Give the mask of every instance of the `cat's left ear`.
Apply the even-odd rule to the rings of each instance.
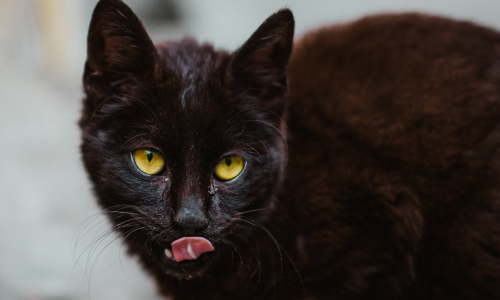
[[[282,9],[271,16],[260,26],[240,49],[236,51],[230,63],[228,71],[229,81],[237,93],[259,98],[265,101],[279,101],[286,92],[287,87],[286,72],[289,59],[292,50],[294,30],[294,18],[292,12],[288,9]],[[284,103],[266,103],[272,106],[277,106],[275,110],[280,110],[279,106],[284,106]]]
[[[156,50],[141,22],[128,6],[120,0],[100,0],[93,12],[88,38],[88,54],[84,77],[84,85],[86,90],[98,90],[98,92],[105,92],[118,89],[122,87],[128,88],[140,81],[148,82],[155,73],[158,57]]]

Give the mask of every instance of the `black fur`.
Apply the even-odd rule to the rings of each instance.
[[[161,294],[179,299],[500,299],[499,141],[500,99],[500,34],[470,23],[414,14],[372,16],[350,24],[323,28],[308,34],[293,45],[294,19],[287,8],[270,16],[240,49],[231,54],[188,39],[154,46],[136,15],[120,0],[101,0],[95,9],[89,31],[88,56],[84,76],[85,102],[80,123],[83,134],[82,152],[85,166],[95,187],[96,197],[132,253],[155,279]],[[165,258],[164,249],[173,241],[189,234],[208,238],[216,249],[193,261],[177,263]],[[164,156],[167,168],[159,174],[148,176],[137,170],[131,158],[134,149],[153,148]],[[247,165],[238,180],[222,183],[213,174],[216,164],[224,157],[235,154],[245,158]],[[207,225],[195,231],[186,230],[173,220],[186,208]]]

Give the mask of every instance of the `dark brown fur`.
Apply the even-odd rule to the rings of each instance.
[[[500,66],[500,33],[473,24],[417,14],[370,16],[349,24],[320,28],[295,41],[287,68],[293,33],[293,17],[287,9],[270,17],[234,55],[187,39],[153,46],[137,18],[120,0],[100,0],[89,31],[89,56],[84,77],[86,97],[80,126],[83,132],[82,154],[99,202],[129,247],[157,282],[161,294],[187,299],[500,299]],[[164,265],[162,251],[175,239],[188,234],[171,220],[181,207],[202,210],[209,220],[208,227],[197,233],[211,239],[217,249],[189,271]],[[251,168],[238,184],[217,183],[211,175],[215,164],[228,149],[247,156]],[[147,178],[137,174],[130,162],[130,151],[144,146],[160,148],[167,160],[167,173]]]

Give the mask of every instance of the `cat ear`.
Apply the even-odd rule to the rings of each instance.
[[[283,96],[286,91],[286,71],[290,55],[292,50],[294,30],[294,20],[292,12],[287,9],[283,9],[270,16],[253,34],[248,40],[234,55],[229,68],[231,82],[235,85],[236,89],[242,91],[249,96],[269,99],[270,98]]]
[[[93,13],[88,36],[88,54],[84,77],[84,84],[86,91],[93,90],[104,91],[125,86],[134,85],[137,81],[146,80],[153,76],[156,68],[157,54],[156,50],[141,22],[128,6],[119,0],[100,0]]]

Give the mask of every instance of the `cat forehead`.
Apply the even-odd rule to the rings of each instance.
[[[166,42],[157,46],[157,50],[160,60],[161,67],[176,78],[176,83],[179,93],[175,99],[170,100],[179,102],[184,109],[195,108],[200,104],[199,101],[209,101],[210,90],[220,92],[224,70],[225,63],[230,56],[224,51],[216,51],[211,44],[200,44],[195,40],[191,38],[185,38],[179,41]]]
[[[206,81],[208,75],[220,68],[223,64],[223,62],[228,56],[227,52],[221,51],[216,51],[211,44],[206,43],[200,44],[192,38],[185,38],[179,41],[166,42],[157,46],[157,50],[163,67],[172,72],[183,81]]]

